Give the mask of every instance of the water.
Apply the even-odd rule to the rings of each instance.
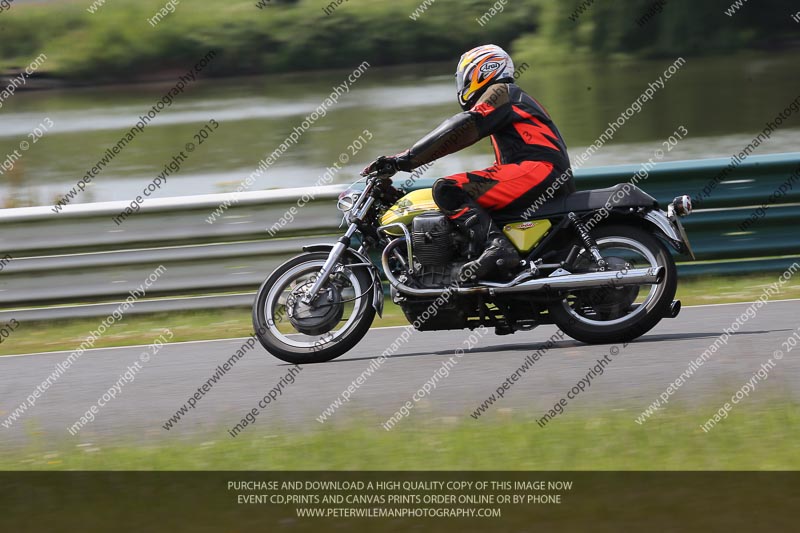
[[[320,73],[203,81],[179,97],[121,152],[74,202],[132,200],[194,136],[212,118],[221,124],[154,196],[178,196],[231,191],[312,112],[350,72]],[[669,160],[725,157],[740,151],[773,117],[800,94],[799,54],[744,55],[724,58],[690,58],[643,109],[619,129],[612,140],[595,153],[584,167],[647,161],[666,138],[682,125],[690,134],[663,158]],[[55,126],[17,160],[14,168],[0,176],[0,207],[52,204],[84,175],[104,154],[173,84],[169,83],[16,93],[0,109],[0,163],[47,117]],[[375,156],[400,152],[457,110],[451,64],[425,65],[415,68],[371,69],[256,181],[251,190],[313,185],[366,128],[373,137],[357,155],[350,153],[335,182],[352,182],[359,170]],[[673,58],[656,61],[620,61],[541,66],[531,65],[518,82],[547,107],[567,141],[573,160],[673,62]],[[493,161],[488,140],[436,163],[425,175],[433,177],[488,165]],[[799,150],[800,114],[796,114],[755,153],[762,154]]]

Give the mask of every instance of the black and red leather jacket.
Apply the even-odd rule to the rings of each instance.
[[[491,138],[497,165],[512,164],[524,161],[541,161],[553,163],[554,171],[561,173],[569,171],[570,163],[565,142],[546,110],[534,99],[514,83],[498,83],[489,87],[472,108],[448,119],[418,142],[409,150],[398,156],[398,163],[400,170],[408,171],[472,145],[487,136]]]

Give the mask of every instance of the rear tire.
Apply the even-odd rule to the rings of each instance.
[[[663,242],[641,227],[633,226],[607,225],[592,231],[592,236],[598,243],[620,238],[638,242],[652,254],[656,264],[665,268],[664,276],[662,282],[656,286],[658,292],[645,308],[631,314],[629,319],[617,320],[610,324],[582,319],[578,313],[570,309],[566,299],[549,304],[549,312],[555,324],[565,333],[576,340],[590,344],[599,344],[621,342],[626,342],[637,338],[651,329],[663,318],[667,316],[677,288],[677,269],[673,258]]]
[[[280,282],[283,277],[294,269],[301,269],[305,263],[323,263],[328,256],[328,252],[312,252],[295,257],[278,267],[265,281],[258,290],[253,308],[253,323],[257,337],[266,350],[274,356],[289,363],[300,364],[327,362],[340,356],[355,346],[368,331],[374,319],[375,311],[371,301],[372,295],[372,276],[365,267],[354,268],[352,272],[363,295],[360,309],[354,323],[339,336],[312,346],[293,346],[280,338],[273,330],[277,327],[273,318],[270,325],[266,312],[269,297],[274,297],[272,290],[274,285]]]

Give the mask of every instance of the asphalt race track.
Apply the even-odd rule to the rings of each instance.
[[[23,443],[33,435],[60,436],[84,442],[160,437],[194,439],[222,436],[262,399],[292,367],[276,359],[257,345],[211,388],[169,432],[161,427],[246,339],[178,343],[163,347],[98,415],[74,438],[66,430],[138,359],[143,347],[88,350],[11,428],[0,427],[3,443]],[[654,330],[621,350],[585,392],[570,402],[569,410],[631,408],[642,411],[735,321],[750,304],[685,307],[677,319],[664,319]],[[752,318],[682,386],[670,401],[686,404],[703,401],[721,405],[759,369],[800,325],[800,300],[772,301]],[[557,330],[551,326],[500,338],[491,331],[459,359],[428,397],[415,404],[405,424],[414,419],[448,416],[471,420],[469,414]],[[395,355],[385,361],[332,417],[333,423],[356,420],[361,424],[375,424],[376,428],[404,404],[464,344],[468,331],[414,333]],[[334,362],[306,366],[259,416],[255,425],[273,427],[277,433],[288,428],[311,428],[321,426],[316,419],[403,331],[400,327],[372,330],[357,348]],[[512,408],[540,416],[588,373],[598,360],[616,348],[611,345],[587,346],[567,338],[545,353],[483,417],[487,420]],[[69,353],[58,353],[0,357],[0,422],[4,420]],[[800,348],[786,354],[747,401],[769,401],[777,396],[796,400],[800,395]]]

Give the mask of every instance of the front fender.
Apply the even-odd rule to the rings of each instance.
[[[347,248],[345,252],[356,263],[364,263],[371,276],[373,295],[372,304],[379,317],[382,317],[384,305],[384,296],[380,273],[377,268],[368,257],[364,255],[352,248]],[[325,243],[304,246],[302,251],[309,252],[330,252],[334,245]]]

